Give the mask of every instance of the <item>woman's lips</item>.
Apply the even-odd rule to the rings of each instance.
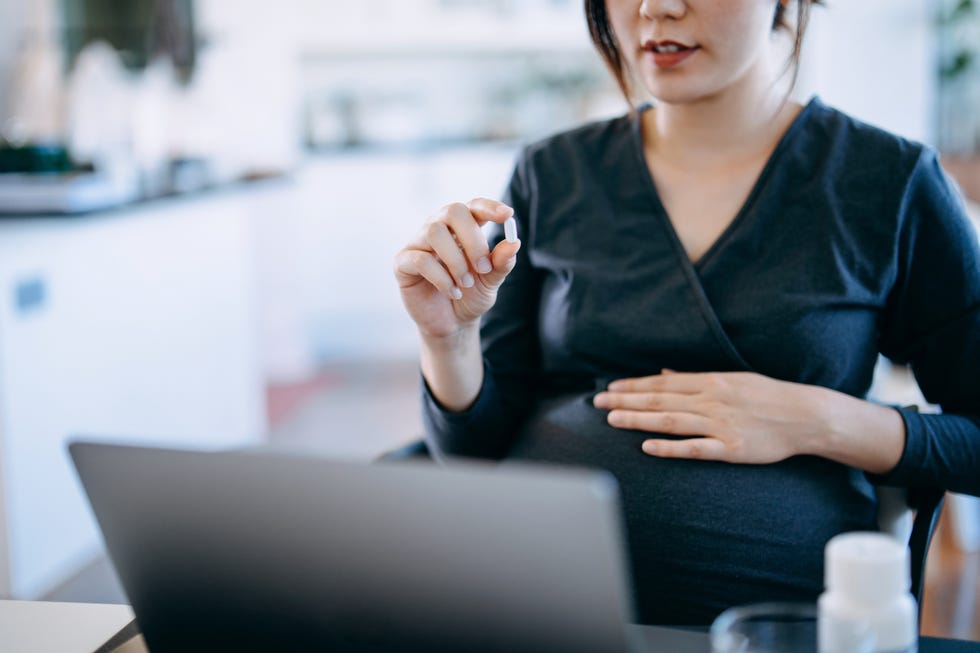
[[[667,69],[676,67],[696,53],[699,48],[696,46],[685,46],[672,42],[653,43],[649,42],[644,45],[644,50],[652,56],[655,65],[659,68]]]

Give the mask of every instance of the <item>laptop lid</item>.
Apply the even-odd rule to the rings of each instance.
[[[69,449],[116,568],[151,651],[429,651],[611,652],[636,650],[625,624],[632,620],[616,482],[606,473],[524,465],[457,464],[445,468],[429,464],[366,465],[284,453],[187,451],[75,442]]]

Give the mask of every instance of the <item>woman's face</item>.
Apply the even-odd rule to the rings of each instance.
[[[634,72],[636,77],[655,98],[666,103],[689,103],[714,96],[755,75],[769,75],[773,59],[774,41],[773,23],[777,4],[776,0],[606,0],[608,17],[624,58]]]

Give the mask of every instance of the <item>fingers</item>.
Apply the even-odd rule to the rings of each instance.
[[[516,264],[516,255],[521,243],[502,242],[491,252],[481,225],[491,221],[502,222],[513,215],[513,209],[501,202],[478,197],[467,204],[455,203],[445,206],[412,243],[396,256],[396,271],[402,288],[408,287],[418,282],[418,276],[427,279],[441,292],[450,298],[460,299],[462,289],[474,287],[478,279],[487,288],[492,290],[499,286]],[[430,254],[428,258],[409,253],[418,252]]]
[[[486,198],[476,198],[467,203],[466,206],[470,211],[480,221],[480,227],[487,222],[493,222],[502,223],[514,214],[513,208],[501,202]]]
[[[482,280],[488,287],[493,288],[499,287],[516,265],[516,256],[521,245],[520,241],[513,243],[504,240],[497,244],[491,255],[492,269],[490,273],[482,275]]]
[[[475,280],[470,271],[470,263],[447,224],[442,222],[432,222],[426,228],[426,241],[431,249],[438,257],[455,280],[456,285],[461,288],[470,288],[475,284]],[[486,242],[482,245],[486,250]]]
[[[720,440],[712,438],[693,438],[685,440],[678,440],[654,439],[643,441],[642,450],[648,455],[666,458],[676,458],[710,460],[726,460],[728,452],[725,443]]]
[[[520,247],[520,242],[501,241],[490,254],[483,231],[469,229],[462,211],[453,212],[451,223],[475,270],[481,274],[484,282],[491,288],[499,286],[516,264],[516,254]],[[475,218],[479,226],[491,222],[502,223],[515,214],[513,208],[501,202],[486,198],[475,198],[465,205],[469,212],[471,220]]]
[[[677,441],[661,439],[645,440],[642,446],[643,451],[650,456],[713,460],[727,460],[729,452],[724,441],[714,436],[718,429],[716,418],[719,411],[717,404],[705,401],[695,394],[649,391],[632,393],[622,392],[603,392],[596,395],[593,402],[597,408],[611,410],[607,417],[608,424],[617,428],[646,431],[681,436],[702,436]],[[650,383],[659,376],[632,380],[644,383]]]
[[[698,435],[705,436],[711,434],[712,421],[705,416],[682,412],[656,412],[615,409],[608,414],[607,420],[610,425],[617,428],[636,430],[677,435]]]
[[[398,254],[395,261],[395,271],[401,287],[406,288],[418,283],[420,278],[426,280],[440,292],[450,299],[459,300],[462,296],[462,292],[456,285],[452,277],[442,263],[437,259],[433,253],[416,249],[405,249]]]
[[[708,388],[719,384],[718,375],[713,373],[680,373],[667,370],[660,374],[650,376],[616,380],[608,385],[608,390],[618,392],[667,392],[687,394],[694,394],[702,392]]]
[[[608,410],[621,409],[640,411],[678,411],[689,412],[706,416],[711,416],[715,407],[706,403],[695,395],[691,394],[647,391],[634,393],[618,392],[603,392],[596,395],[593,400],[593,404],[597,408]]]
[[[484,234],[480,227],[480,218],[467,205],[459,204],[453,204],[446,207],[444,212],[446,224],[451,229],[456,241],[464,254],[469,266],[479,274],[486,274],[492,271],[492,267],[489,248]],[[503,208],[510,208],[500,203]]]

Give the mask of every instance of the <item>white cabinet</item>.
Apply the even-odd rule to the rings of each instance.
[[[87,563],[99,550],[98,534],[67,455],[66,442],[76,436],[182,446],[223,447],[255,442],[265,431],[263,382],[258,361],[249,192],[226,192],[180,200],[168,200],[90,217],[0,219],[0,597],[37,598]]]

